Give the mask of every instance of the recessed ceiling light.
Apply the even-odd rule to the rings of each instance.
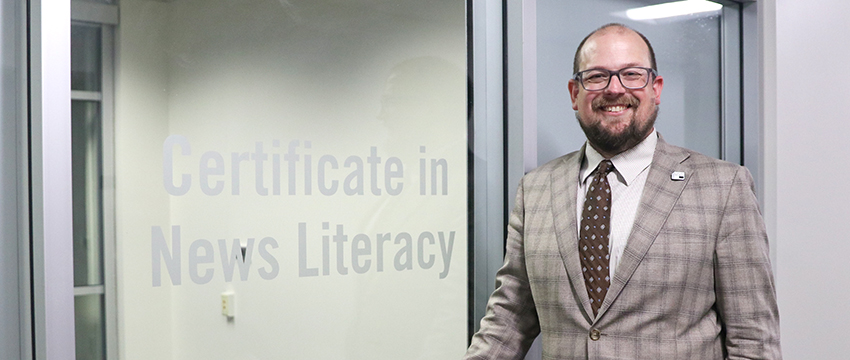
[[[627,10],[626,15],[629,19],[638,21],[659,19],[710,12],[716,12],[722,9],[722,5],[708,0],[685,0],[642,7]]]

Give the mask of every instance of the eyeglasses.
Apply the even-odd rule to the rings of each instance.
[[[647,86],[649,82],[650,76],[657,76],[657,72],[653,69],[641,67],[629,67],[614,71],[605,69],[591,69],[578,72],[573,77],[576,81],[580,83],[585,90],[590,91],[600,91],[605,89],[609,86],[612,76],[617,76],[622,86],[627,89],[641,89]]]

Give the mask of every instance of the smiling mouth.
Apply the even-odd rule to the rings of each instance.
[[[631,105],[627,105],[617,104],[619,105],[614,105],[602,106],[601,109],[606,112],[618,112],[626,110],[626,109],[631,107]]]

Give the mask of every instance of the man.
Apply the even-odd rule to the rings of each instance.
[[[491,297],[479,332],[474,335],[465,359],[521,359],[536,336],[542,333],[543,359],[781,359],[778,316],[766,234],[753,190],[752,178],[745,168],[666,143],[653,129],[664,81],[657,73],[652,47],[643,35],[620,24],[608,24],[590,34],[580,44],[574,60],[574,77],[568,85],[575,114],[587,138],[587,144],[579,151],[554,160],[527,174],[519,185],[515,206],[510,218],[505,261],[497,276],[497,288]]]

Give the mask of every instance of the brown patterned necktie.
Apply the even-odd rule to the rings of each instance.
[[[611,202],[611,192],[607,176],[615,168],[610,160],[605,159],[599,165],[587,191],[580,223],[579,242],[579,251],[582,269],[586,287],[591,303],[594,316],[598,313],[610,285],[609,264],[609,245]]]

